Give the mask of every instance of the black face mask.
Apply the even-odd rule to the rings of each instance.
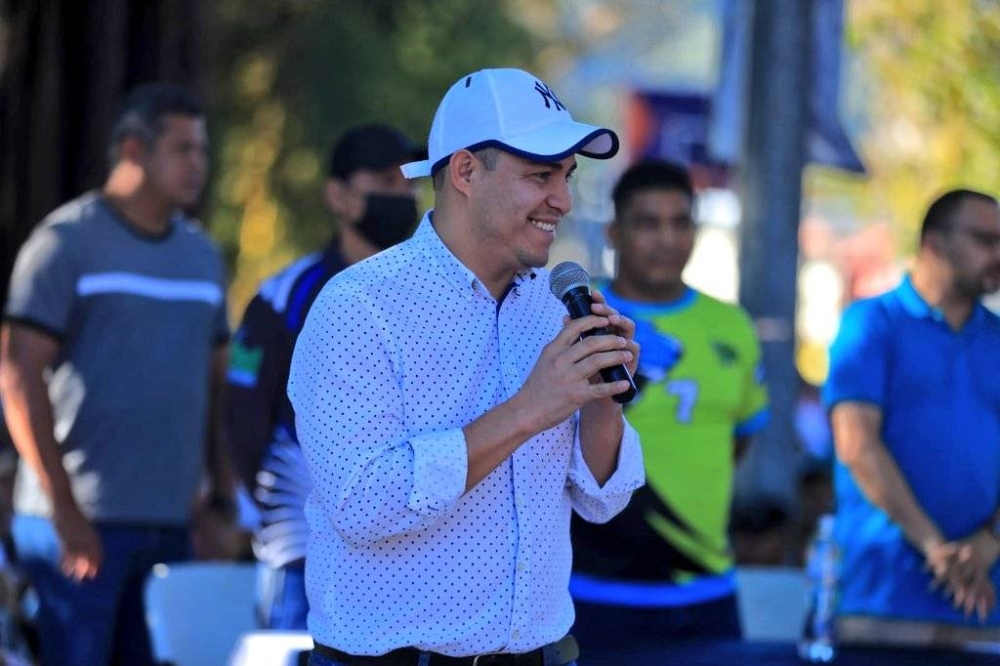
[[[380,249],[386,249],[408,238],[414,230],[417,220],[417,205],[414,197],[405,195],[391,195],[369,194],[366,198],[366,207],[362,218],[356,223],[354,228],[371,243]]]

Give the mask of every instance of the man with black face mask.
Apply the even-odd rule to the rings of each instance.
[[[265,281],[247,308],[231,348],[225,411],[234,460],[246,487],[251,490],[262,519],[255,536],[254,549],[259,562],[257,611],[262,628],[305,630],[308,611],[303,580],[307,533],[304,506],[311,482],[295,436],[293,411],[285,393],[293,347],[312,303],[326,282],[337,272],[411,236],[417,221],[417,207],[411,183],[400,173],[400,164],[422,157],[423,151],[395,128],[376,124],[352,128],[340,138],[331,153],[329,175],[324,188],[325,203],[338,222],[338,232],[326,249],[299,260]]]

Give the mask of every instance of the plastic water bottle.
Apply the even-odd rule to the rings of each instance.
[[[840,557],[840,549],[833,537],[834,525],[834,515],[825,514],[820,517],[816,533],[807,550],[806,571],[808,582],[808,594],[807,611],[798,648],[799,659],[808,663],[828,663],[834,660],[836,654],[835,637],[835,617]]]

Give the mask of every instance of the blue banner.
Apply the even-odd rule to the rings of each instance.
[[[838,117],[841,55],[843,31],[843,0],[802,0],[812,2],[811,33],[809,41],[810,54],[808,124],[806,130],[806,162],[828,165],[857,173],[865,173],[865,167],[846,134]],[[722,52],[719,80],[711,100],[706,141],[708,154],[716,161],[729,164],[738,163],[743,143],[744,111],[747,95],[750,55],[752,40],[753,0],[724,0]]]

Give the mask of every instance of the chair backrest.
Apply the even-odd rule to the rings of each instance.
[[[158,662],[181,666],[218,666],[225,663],[241,634],[255,628],[255,565],[247,563],[215,562],[191,562],[156,566],[147,579],[145,589],[146,620],[150,631],[154,655]]]
[[[241,635],[227,666],[296,666],[307,663],[308,653],[313,649],[313,639],[307,631],[258,630]]]
[[[788,567],[743,566],[737,568],[738,597],[744,639],[750,641],[777,641],[784,642],[797,640],[802,628],[806,612],[806,578],[803,569]]]

